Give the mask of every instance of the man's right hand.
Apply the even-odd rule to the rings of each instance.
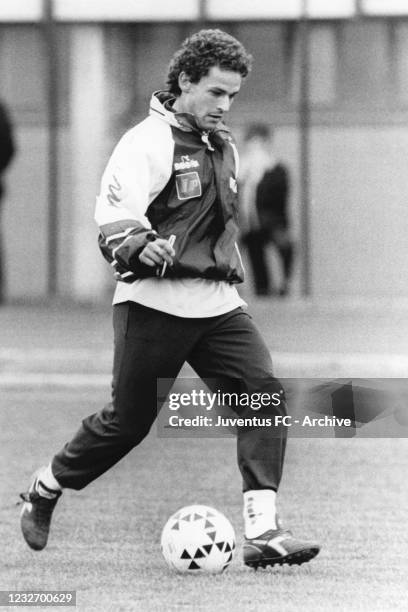
[[[159,238],[153,241],[148,242],[139,255],[139,259],[142,263],[152,267],[160,266],[166,261],[168,265],[173,266],[173,258],[176,254],[173,248],[166,239]]]

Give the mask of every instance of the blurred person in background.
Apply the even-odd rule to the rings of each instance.
[[[240,166],[240,216],[242,240],[247,249],[254,282],[255,293],[260,296],[277,295],[284,296],[288,295],[293,266],[294,247],[290,234],[288,213],[289,173],[285,165],[276,158],[273,148],[271,129],[265,124],[254,124],[248,127],[245,137],[245,144]],[[282,279],[280,287],[276,287],[268,260],[268,248],[271,243],[275,246],[282,268],[280,276]]]
[[[9,165],[15,153],[15,145],[11,121],[7,110],[4,103],[0,101],[0,304],[4,302],[5,298],[5,281],[4,258],[1,230],[1,214],[2,202],[5,191],[5,189],[3,177],[6,169]]]
[[[111,401],[99,412],[84,419],[76,435],[33,477],[27,493],[22,494],[21,528],[28,545],[35,550],[42,550],[47,544],[52,512],[64,488],[81,489],[107,471],[146,437],[158,414],[157,381],[169,380],[168,392],[186,361],[215,393],[221,389],[253,395],[262,390],[270,399],[255,414],[262,420],[278,418],[278,427],[244,426],[237,429],[238,466],[241,473],[245,530],[244,562],[251,567],[280,564],[302,564],[319,553],[319,545],[298,539],[280,525],[275,500],[282,473],[287,435],[286,428],[279,425],[286,414],[286,402],[281,383],[274,376],[269,349],[248,314],[235,286],[243,281],[243,267],[237,243],[237,179],[238,157],[233,138],[224,121],[232,103],[250,69],[252,59],[240,42],[222,30],[203,30],[186,39],[170,63],[167,80],[168,90],[153,93],[148,117],[124,134],[115,149],[103,174],[95,215],[100,231],[99,245],[118,282],[114,298],[114,357]],[[234,415],[248,415],[248,407],[233,405]]]

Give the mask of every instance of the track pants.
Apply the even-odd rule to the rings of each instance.
[[[113,321],[114,329],[114,358],[111,402],[101,411],[84,419],[77,433],[52,460],[52,472],[63,488],[81,489],[106,471],[142,441],[149,431],[157,415],[157,378],[175,379],[184,363],[188,362],[201,378],[213,380],[213,391],[228,387],[228,391],[276,393],[281,387],[279,381],[273,377],[271,360],[268,349],[248,314],[240,308],[219,316],[207,318],[180,318],[130,302],[114,305]],[[281,478],[286,442],[285,428],[278,429],[249,427],[239,429],[237,436],[238,465],[243,479],[243,490],[264,489],[277,489]],[[284,400],[277,406],[269,406],[257,411],[256,416],[284,415],[286,411]]]
[[[274,244],[282,264],[283,280],[283,284],[282,288],[286,289],[292,275],[294,255],[294,247],[286,230],[277,228],[276,230],[271,229],[267,230],[254,230],[248,233],[244,239],[244,243],[247,247],[254,280],[255,290],[258,294],[267,294],[272,290],[278,289],[274,285],[272,272],[267,260],[267,248],[269,244]]]

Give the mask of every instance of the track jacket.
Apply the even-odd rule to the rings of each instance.
[[[127,283],[157,275],[158,270],[140,262],[139,255],[147,242],[158,236],[168,239],[171,234],[176,235],[174,265],[166,268],[167,279],[194,278],[213,279],[231,284],[243,282],[243,267],[237,244],[237,185],[236,181],[238,158],[229,130],[222,124],[208,135],[199,131],[191,114],[172,112],[168,106],[172,96],[167,92],[157,92],[152,97],[149,117],[126,133],[115,148],[102,179],[101,191],[98,197],[95,217],[100,229],[99,243],[102,253],[112,266],[116,280]]]

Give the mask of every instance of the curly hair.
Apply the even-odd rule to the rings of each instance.
[[[211,67],[216,66],[222,69],[234,71],[240,73],[242,77],[246,77],[251,69],[252,57],[238,40],[220,29],[206,29],[198,32],[187,38],[171,60],[168,71],[167,84],[170,92],[178,96],[181,92],[178,82],[178,78],[181,72],[185,72],[193,83],[198,83],[202,77],[207,75]]]

